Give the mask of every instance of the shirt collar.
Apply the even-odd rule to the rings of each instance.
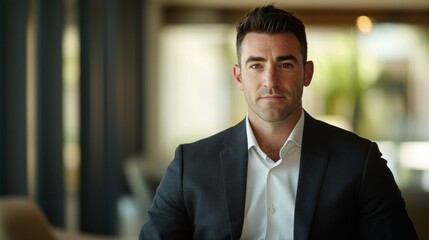
[[[302,145],[302,140],[304,125],[304,111],[302,111],[300,118],[294,127],[291,133],[288,138],[285,142],[283,146],[284,146],[288,143],[287,142],[291,141],[297,145],[299,147],[303,146]],[[248,114],[246,117],[246,130],[247,136],[248,150],[249,150],[254,146],[259,146],[255,137],[249,121]]]

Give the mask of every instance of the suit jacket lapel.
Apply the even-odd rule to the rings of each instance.
[[[328,162],[328,150],[324,146],[323,137],[318,126],[317,120],[313,119],[309,114],[305,113],[305,120],[302,147],[301,159],[295,208],[294,239],[299,240],[308,239],[313,216],[318,200],[320,190]],[[232,128],[224,143],[224,148],[220,153],[220,160],[226,197],[231,235],[231,239],[239,239],[241,235],[243,225],[245,201],[246,194],[248,153],[247,148],[246,126],[245,119],[236,126]]]
[[[226,197],[231,235],[231,239],[239,239],[241,235],[243,224],[245,203],[247,170],[248,154],[247,148],[246,125],[245,119],[236,126],[232,128],[230,133],[225,140],[224,144],[224,148],[220,153],[220,159],[223,177],[223,181]]]
[[[300,171],[299,175],[295,209],[294,238],[296,240],[301,240],[308,239],[312,220],[317,203],[320,190],[322,184],[328,161],[328,151],[326,147],[324,147],[323,136],[320,132],[320,128],[317,125],[317,121],[310,116],[309,114],[305,113],[305,119],[300,166]]]

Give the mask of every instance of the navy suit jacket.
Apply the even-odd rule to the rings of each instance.
[[[391,173],[376,144],[349,132],[314,119],[306,112],[295,210],[294,233],[294,240],[317,239],[375,239],[384,240],[393,239],[408,240],[417,239],[413,225],[406,211],[404,201]],[[182,145],[177,148],[174,159],[168,168],[158,188],[151,207],[148,212],[149,220],[141,229],[140,239],[239,239],[242,231],[244,215],[248,156],[245,120],[235,126],[208,138],[189,144]]]

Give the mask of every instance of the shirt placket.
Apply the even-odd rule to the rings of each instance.
[[[269,168],[269,169],[266,176],[266,187],[265,185],[266,193],[266,207],[267,225],[266,238],[264,239],[274,239],[275,237],[275,231],[274,220],[277,209],[278,205],[277,207],[275,203],[274,193],[275,189],[273,189],[273,183],[272,183],[274,175],[273,174],[274,168],[275,170],[275,165],[274,165]]]

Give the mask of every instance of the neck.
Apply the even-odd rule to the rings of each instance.
[[[295,111],[288,116],[284,121],[276,122],[268,122],[261,119],[257,117],[252,117],[249,113],[249,120],[254,134],[259,146],[264,153],[273,160],[276,161],[280,159],[279,152],[284,143],[288,138],[296,124],[299,120],[302,113],[302,109],[299,109],[299,111]]]

